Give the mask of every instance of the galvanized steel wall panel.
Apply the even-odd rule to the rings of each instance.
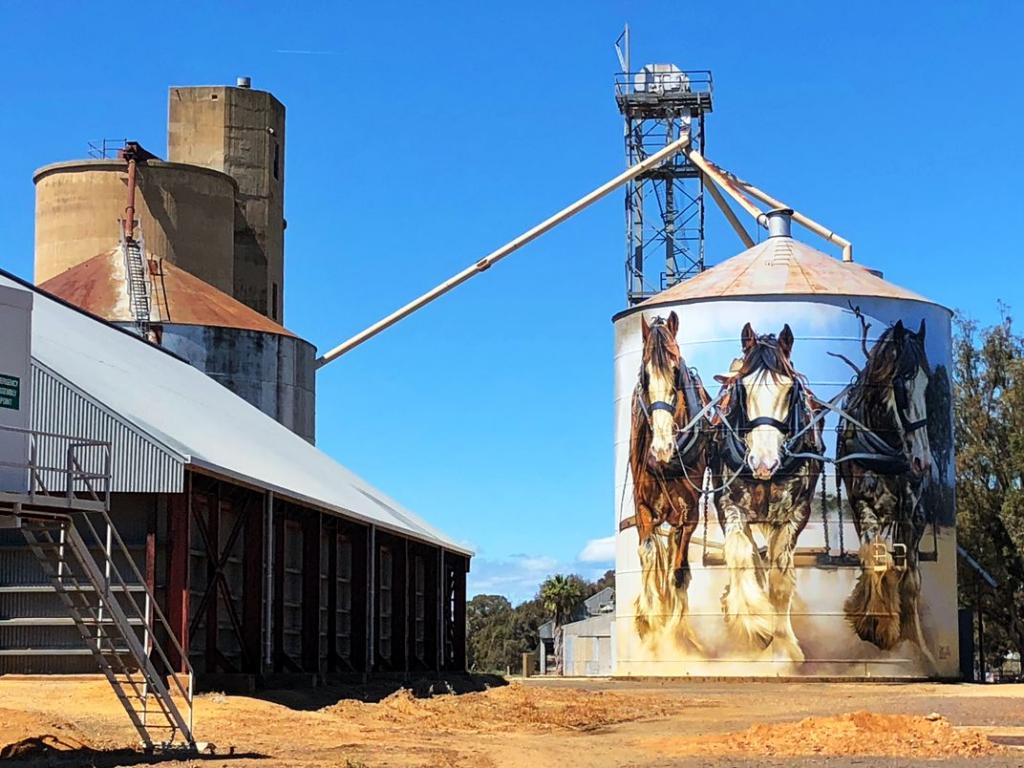
[[[182,456],[160,444],[38,362],[32,361],[32,428],[40,431],[109,442],[111,446],[112,492],[163,492],[178,493],[184,490],[184,460]],[[66,464],[67,441],[54,438],[42,438],[39,443],[39,462],[47,466],[62,467]],[[86,471],[102,471],[104,457],[102,449],[86,449],[79,454]],[[50,490],[64,490],[65,476],[58,472],[46,472],[43,479]]]

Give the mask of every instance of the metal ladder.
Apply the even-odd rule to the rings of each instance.
[[[85,510],[71,514],[25,510],[19,506],[15,513],[26,541],[48,577],[101,670],[118,697],[146,748],[181,746],[195,750],[193,731],[193,699],[191,670],[180,674],[170,663],[163,648],[154,638],[154,626],[161,626],[181,655],[181,649],[105,509],[99,513],[106,533],[102,538]],[[129,563],[137,582],[146,592],[141,607],[114,561],[115,555]],[[84,522],[84,529],[97,545],[90,548],[74,523],[76,518]]]
[[[142,335],[146,336],[151,320],[151,284],[148,271],[148,266],[144,251],[144,241],[140,239],[127,239],[122,234],[121,245],[126,275],[126,287],[129,299],[129,306],[134,320]]]

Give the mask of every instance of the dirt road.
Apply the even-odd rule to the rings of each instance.
[[[915,684],[733,683],[531,679],[478,692],[420,698],[405,690],[354,688],[319,689],[313,692],[271,691],[252,697],[205,694],[196,699],[196,737],[216,745],[215,753],[190,762],[213,766],[299,766],[307,768],[330,766],[473,766],[503,768],[638,766],[968,766],[1024,766],[1024,687]],[[98,679],[0,677],[0,755],[10,760],[65,765],[136,765],[150,761],[131,749],[135,736],[111,691]],[[164,760],[164,766],[185,765],[184,761]]]

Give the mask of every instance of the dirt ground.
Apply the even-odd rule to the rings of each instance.
[[[266,691],[255,697],[203,694],[196,699],[195,724],[197,738],[215,745],[214,753],[187,761],[164,756],[161,765],[345,767],[434,766],[502,768],[637,766],[1024,766],[1024,686],[973,686],[969,685],[570,680],[531,680],[486,688],[477,681],[452,681],[458,689],[483,689],[464,693],[429,694],[431,686],[322,688],[314,691]],[[103,680],[95,678],[29,678],[0,676],[0,762],[19,764],[112,766],[145,764],[156,760],[131,749],[136,739],[120,706]]]

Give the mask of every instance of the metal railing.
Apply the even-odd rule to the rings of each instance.
[[[109,508],[112,470],[112,450],[110,442],[0,424],[0,441],[6,436],[14,436],[14,440],[7,439],[6,443],[16,441],[18,436],[24,436],[26,461],[12,461],[9,455],[0,460],[0,468],[24,471],[24,487],[6,488],[2,490],[28,494],[29,503],[64,502],[56,505],[69,507],[80,501]],[[21,453],[21,446],[17,446],[14,452]]]
[[[95,159],[109,159],[118,158],[128,142],[127,138],[114,139],[106,138],[96,140],[87,142],[87,152],[89,156]]]
[[[0,468],[25,471],[24,488],[0,491],[0,500],[15,503],[23,515],[41,520],[62,518],[71,522],[70,531],[60,530],[60,559],[57,564],[55,588],[61,592],[64,577],[74,578],[68,573],[63,549],[67,534],[81,545],[73,549],[88,579],[99,594],[99,625],[103,622],[105,610],[112,615],[112,620],[123,619],[121,631],[134,633],[130,623],[138,618],[144,627],[141,647],[135,648],[131,638],[125,637],[130,653],[144,675],[143,689],[139,692],[134,681],[129,682],[143,701],[142,723],[145,728],[151,685],[157,689],[155,697],[167,721],[173,723],[178,709],[169,698],[176,693],[184,699],[187,711],[187,740],[193,744],[193,668],[186,652],[156,600],[138,565],[110,517],[110,504],[112,480],[112,447],[109,442],[0,424],[0,442],[4,436],[24,436],[28,446],[16,446],[19,453],[26,448],[27,461],[0,460]],[[128,576],[144,588],[145,597],[141,606],[115,561],[115,556],[129,564]],[[158,627],[166,637],[171,648],[180,660],[180,669],[171,663],[166,649],[153,638]],[[24,506],[60,509],[60,515],[27,512]],[[72,523],[81,521],[83,531],[93,539],[88,543]],[[93,550],[102,552],[102,564],[91,554]],[[124,610],[115,595],[112,587],[123,596]],[[63,467],[53,460],[56,455],[64,456]],[[102,536],[91,516],[97,516]],[[99,642],[92,651],[100,654]]]
[[[615,73],[615,94],[617,98],[639,93],[648,93],[666,96],[689,94],[711,94],[713,90],[713,78],[710,70],[653,70],[642,68],[640,70]]]

